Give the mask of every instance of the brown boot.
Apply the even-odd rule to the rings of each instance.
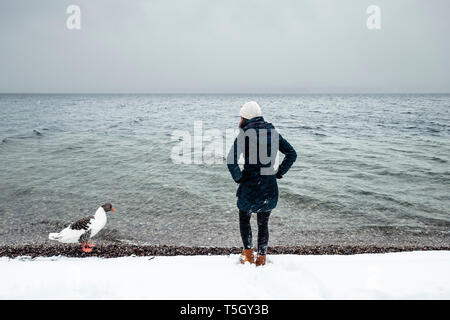
[[[266,255],[257,255],[256,262],[256,266],[264,266],[266,263]]]
[[[240,256],[240,262],[241,264],[245,264],[245,262],[249,262],[251,264],[255,263],[254,262],[254,253],[253,249],[244,249]]]

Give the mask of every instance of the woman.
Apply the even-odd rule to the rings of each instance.
[[[228,154],[227,165],[233,179],[239,186],[236,194],[238,198],[237,203],[239,213],[240,231],[244,247],[241,257],[241,263],[255,263],[252,242],[252,233],[250,223],[251,214],[256,212],[258,225],[258,248],[256,260],[256,266],[265,265],[267,248],[269,237],[268,222],[271,211],[276,207],[278,199],[278,188],[276,179],[281,179],[287,172],[297,158],[296,150],[277,132],[272,124],[264,121],[259,105],[252,101],[243,105],[240,111],[241,119],[239,124],[240,132]],[[274,161],[278,150],[286,156],[277,171],[273,170]],[[244,161],[244,168],[242,172],[239,167],[238,160],[242,154]]]

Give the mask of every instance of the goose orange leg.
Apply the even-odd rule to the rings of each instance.
[[[82,245],[82,251],[86,253],[88,253],[92,252],[92,247],[89,247],[89,244],[87,242],[83,242]],[[88,245],[88,247],[85,246]]]

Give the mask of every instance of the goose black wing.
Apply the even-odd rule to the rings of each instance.
[[[89,227],[91,223],[91,220],[94,219],[94,216],[90,215],[92,216],[88,216],[77,221],[70,225],[70,228],[74,230],[87,230]]]

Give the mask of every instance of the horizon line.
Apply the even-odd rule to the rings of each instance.
[[[83,95],[81,94],[90,95],[114,94],[121,95],[133,94],[140,95],[217,95],[221,94],[226,95],[287,95],[299,95],[303,94],[306,95],[325,94],[329,95],[338,94],[361,94],[365,95],[374,94],[425,94],[450,94],[450,90],[449,92],[0,92],[0,95],[41,95],[48,95],[52,94],[57,95],[59,94],[64,95]]]

